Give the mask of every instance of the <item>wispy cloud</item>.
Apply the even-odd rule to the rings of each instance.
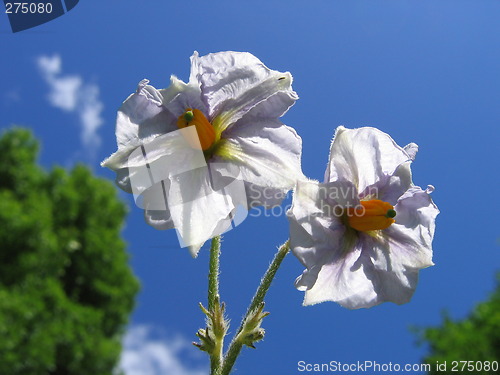
[[[55,107],[67,112],[76,113],[79,117],[81,128],[81,141],[90,152],[95,152],[101,142],[98,132],[99,127],[103,124],[101,113],[103,109],[103,105],[99,97],[99,87],[91,83],[86,83],[79,75],[64,75],[62,71],[62,61],[60,56],[56,54],[52,56],[41,56],[37,58],[37,64],[42,74],[42,76],[49,86],[50,90],[48,97],[49,102]]]
[[[143,325],[139,325],[130,328],[125,337],[119,367],[126,375],[161,375],[165,374],[174,375],[206,375],[208,370],[200,367],[186,366],[185,361],[180,359],[180,355],[185,351],[195,349],[188,341],[180,337],[166,340],[153,337],[153,328]]]

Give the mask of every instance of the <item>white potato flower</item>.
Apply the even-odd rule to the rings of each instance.
[[[158,229],[176,228],[184,246],[188,246],[195,257],[204,242],[228,229],[240,206],[246,208],[261,205],[270,207],[280,203],[284,196],[302,176],[300,161],[301,155],[301,139],[293,129],[283,124],[279,119],[294,103],[298,97],[291,87],[292,77],[290,73],[283,73],[269,69],[251,53],[223,52],[200,56],[195,52],[191,59],[191,70],[189,82],[185,83],[172,75],[169,88],[157,91],[146,79],[140,82],[136,92],[127,98],[118,111],[116,127],[118,150],[101,164],[117,172],[116,182],[123,190],[133,193],[144,209],[147,223]]]
[[[435,226],[435,219],[439,211],[429,196],[433,189],[431,185],[425,190],[413,185],[410,165],[416,154],[418,147],[413,143],[403,148],[399,147],[390,136],[374,128],[347,129],[339,126],[330,149],[329,163],[325,175],[325,182],[303,181],[298,183],[291,208],[288,213],[290,224],[290,247],[306,269],[296,281],[296,288],[305,291],[304,306],[327,301],[334,301],[349,309],[366,308],[388,301],[400,304],[408,302],[414,293],[418,279],[419,270],[432,265],[432,243]]]

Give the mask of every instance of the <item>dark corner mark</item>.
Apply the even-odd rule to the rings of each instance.
[[[78,4],[79,0],[4,0],[5,12],[8,16],[12,31],[14,33],[29,29],[48,22],[56,18],[73,9]]]

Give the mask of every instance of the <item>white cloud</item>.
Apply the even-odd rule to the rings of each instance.
[[[62,65],[60,56],[59,55],[55,55],[51,57],[47,56],[40,56],[37,61],[39,67],[42,71],[43,73],[51,76],[56,75],[61,73],[61,65]]]
[[[193,366],[189,367],[185,365],[184,361],[179,358],[180,354],[188,350],[197,350],[186,340],[180,337],[166,340],[152,337],[153,329],[149,326],[139,325],[130,328],[125,337],[119,367],[127,375],[162,375],[166,374],[173,375],[207,375],[207,370],[199,366],[196,368]]]
[[[62,75],[62,61],[60,56],[56,54],[52,56],[40,56],[37,60],[37,65],[41,72],[44,79],[50,87],[50,91],[48,97],[49,102],[55,107],[67,112],[76,113],[79,117],[81,128],[81,141],[91,151],[95,151],[99,146],[101,141],[98,132],[99,127],[103,124],[101,113],[103,109],[103,105],[99,98],[99,88],[96,84],[85,83],[81,77],[77,75]]]
[[[103,123],[101,116],[101,113],[103,109],[103,105],[99,98],[99,88],[97,85],[89,84],[82,91],[84,94],[82,104],[81,103],[80,119],[83,126],[82,133],[82,140],[85,145],[91,145],[97,148],[100,144],[101,140],[97,133],[98,129]]]
[[[70,112],[76,109],[79,94],[82,84],[81,78],[77,76],[68,76],[60,78],[54,78],[54,76],[47,76],[47,81],[51,86],[51,91],[48,98],[51,104],[57,108]]]

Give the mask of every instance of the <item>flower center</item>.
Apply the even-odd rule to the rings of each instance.
[[[350,208],[348,211],[348,222],[351,227],[359,231],[367,232],[368,231],[387,229],[391,224],[395,223],[394,217],[396,216],[396,212],[391,204],[380,200],[374,199],[375,200],[361,201],[360,204],[362,205],[355,208]]]
[[[181,129],[190,126],[195,126],[198,136],[201,147],[203,151],[208,150],[214,143],[216,139],[216,134],[214,129],[212,125],[205,116],[200,110],[196,109],[187,108],[183,115],[180,116],[177,121],[177,126]]]

